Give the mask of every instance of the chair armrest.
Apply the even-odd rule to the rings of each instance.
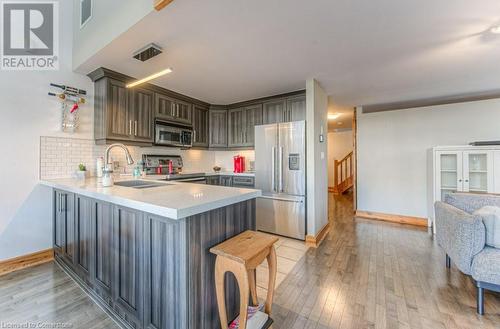
[[[439,201],[435,203],[435,209],[436,239],[438,243],[445,251],[460,270],[466,274],[470,274],[472,261],[475,256],[485,248],[485,228],[480,216],[471,215],[451,205]]]

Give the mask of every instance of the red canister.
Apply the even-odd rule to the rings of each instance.
[[[234,156],[233,161],[234,172],[237,173],[241,173],[245,171],[245,159],[243,156],[237,155],[238,156]]]

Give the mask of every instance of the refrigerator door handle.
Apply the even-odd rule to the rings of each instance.
[[[283,147],[279,147],[279,192],[283,192]]]
[[[271,162],[272,162],[271,167],[271,181],[272,185],[271,190],[275,192],[276,192],[275,179],[275,163],[276,151],[276,147],[272,147],[272,151]]]

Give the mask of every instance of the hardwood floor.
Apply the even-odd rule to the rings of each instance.
[[[330,214],[332,229],[328,237],[318,249],[310,249],[277,289],[273,308],[274,328],[432,328],[500,328],[500,295],[488,293],[486,299],[486,315],[481,317],[476,314],[475,303],[475,289],[469,279],[453,268],[449,272],[445,266],[445,256],[426,229],[362,219],[353,219],[350,197],[330,195]]]
[[[319,248],[309,248],[286,276],[276,291],[272,316],[275,320],[274,329],[317,328],[448,328],[500,328],[500,294],[486,293],[486,316],[480,317],[475,312],[475,290],[469,279],[452,266],[450,271],[446,270],[444,255],[425,229],[395,224],[352,218],[352,205],[348,197],[330,194],[330,214],[332,230]],[[0,277],[0,323],[23,323],[27,321],[51,323],[55,322],[70,323],[73,328],[118,328],[111,319],[82,292],[76,284],[53,263],[49,263],[5,275]]]

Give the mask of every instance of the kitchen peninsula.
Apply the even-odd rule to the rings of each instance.
[[[54,218],[54,252],[57,263],[99,304],[124,328],[215,328],[219,326],[214,279],[215,256],[208,252],[211,247],[248,229],[255,229],[255,198],[262,194],[259,190],[174,182],[140,181],[117,182],[124,186],[102,187],[96,179],[79,180],[61,179],[40,182],[53,188]],[[228,276],[226,294],[229,318],[238,315],[239,296],[234,278]],[[154,186],[139,189],[141,182],[152,182]]]

